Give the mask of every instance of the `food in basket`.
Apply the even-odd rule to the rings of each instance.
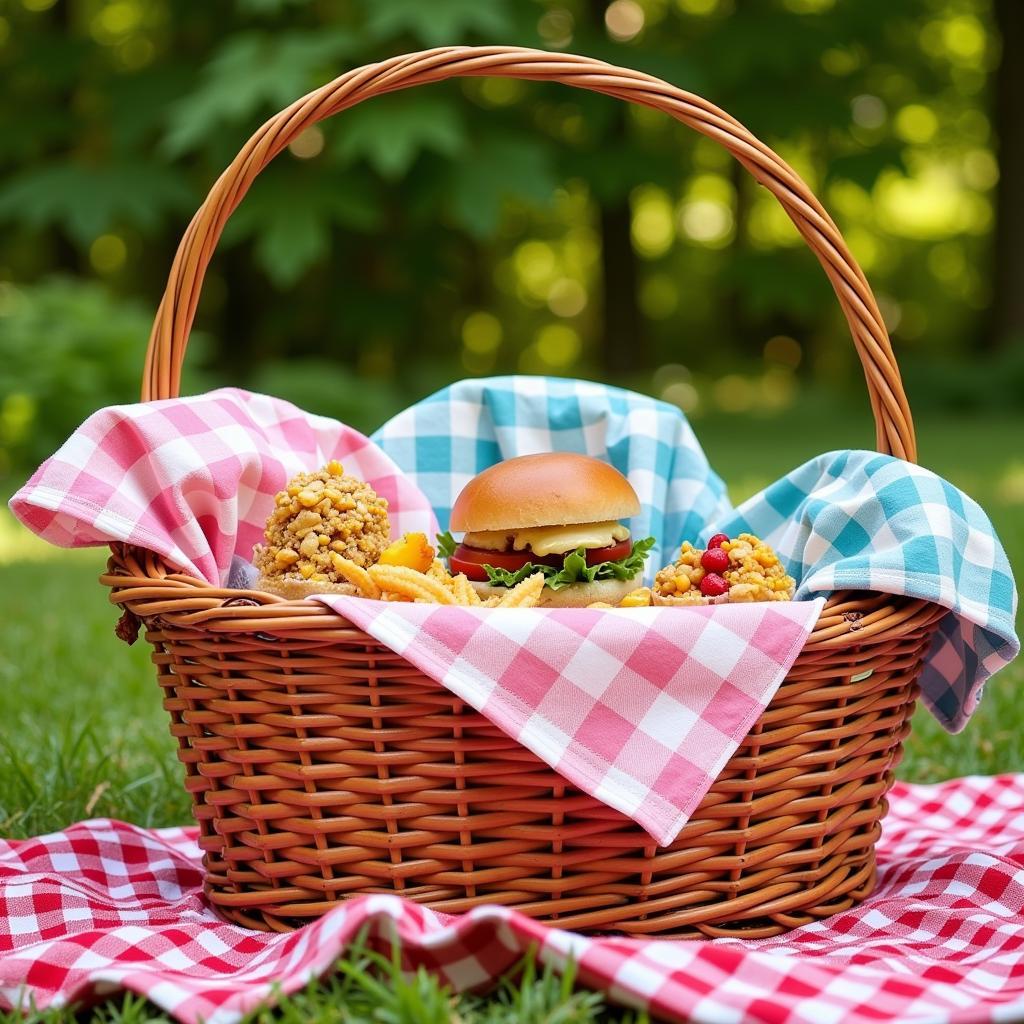
[[[718,603],[792,600],[795,592],[795,580],[789,576],[774,550],[767,544],[752,534],[744,533],[733,539],[722,533],[711,538],[705,550],[696,549],[688,542],[683,542],[678,560],[656,573],[651,602],[657,605],[701,605]]]
[[[435,557],[435,550],[428,542],[425,534],[418,532],[405,534],[401,539],[394,542],[386,548],[379,558],[379,563],[383,565],[404,566],[425,573],[430,569]]]
[[[315,574],[308,579],[297,579],[284,575],[274,576],[262,575],[256,584],[259,589],[291,599],[301,599],[314,594],[335,593],[386,601],[429,603],[449,605],[498,607],[535,607],[544,584],[543,576],[538,573],[523,580],[513,587],[485,602],[463,574],[450,575],[423,533],[408,533],[383,549],[374,563],[365,563],[346,557],[326,546],[330,552],[332,579],[317,579]],[[266,560],[265,550],[260,555]]]
[[[254,548],[254,564],[260,573],[255,588],[289,599],[301,599],[315,594],[332,593],[390,601],[412,601],[464,606],[535,607],[545,581],[541,574],[528,575],[485,603],[464,574],[450,574],[423,533],[408,533],[395,542],[389,542],[388,504],[367,483],[346,474],[336,459],[318,471],[298,474],[275,498],[275,506],[265,528],[265,542]]]
[[[586,607],[593,609],[609,609],[615,607],[623,608],[640,607],[648,607],[652,605],[652,591],[650,587],[639,587],[624,595],[616,605],[603,601],[594,602]]]
[[[451,529],[464,534],[460,544],[448,533],[438,539],[452,573],[465,575],[482,598],[504,597],[510,589],[538,573],[543,577],[538,603],[543,606],[586,606],[596,602],[616,602],[640,585],[645,557],[654,543],[653,537],[633,542],[628,529],[618,520],[638,514],[641,505],[629,481],[615,468],[595,458],[573,453],[549,453],[517,457],[494,465],[470,481],[456,499],[451,516]]]
[[[390,528],[386,501],[361,479],[345,474],[340,462],[333,460],[320,470],[296,475],[275,498],[275,506],[265,528],[265,543],[254,548],[254,563],[260,574],[256,588],[290,598],[300,598],[313,593],[333,592],[354,594],[359,592],[347,574],[349,564],[364,569],[378,561],[389,545]]]
[[[536,607],[545,579],[537,573],[484,602],[464,574],[451,575],[442,562],[434,557],[434,549],[427,544],[424,534],[408,534],[385,551],[380,562],[365,569],[352,563],[341,566],[342,574],[358,589],[360,596],[382,600],[483,607]],[[422,556],[424,546],[429,555],[429,565],[426,571],[409,565],[405,559]]]

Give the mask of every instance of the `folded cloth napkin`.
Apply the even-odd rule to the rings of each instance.
[[[674,406],[612,387],[567,379],[511,376],[461,381],[396,416],[371,436],[426,493],[444,530],[455,497],[468,480],[498,460],[549,450],[576,451],[605,459],[627,475],[641,499],[642,512],[629,522],[635,538],[652,534],[659,540],[648,563],[649,570],[670,561],[682,540],[705,541],[716,532],[752,532],[774,546],[799,584],[798,599],[839,589],[870,590],[930,600],[950,609],[932,645],[921,679],[923,701],[948,731],[961,730],[977,704],[985,679],[1020,652],[1014,624],[1017,596],[1007,557],[986,514],[972,499],[928,470],[878,453],[847,451],[823,455],[797,468],[734,511],[682,413]]]
[[[334,458],[343,462],[347,471],[365,480],[390,503],[393,536],[409,531],[433,532],[437,523],[424,495],[379,448],[360,433],[333,420],[309,414],[285,401],[226,387],[200,396],[105,408],[91,415],[9,502],[16,517],[45,540],[63,547],[80,547],[121,541],[159,553],[173,566],[215,585],[226,584],[234,554],[251,561],[254,545],[260,541],[276,493],[298,472],[319,468]]]
[[[864,451],[830,452],[803,464],[716,522],[715,527],[731,534],[750,531],[772,543],[799,583],[797,598],[840,589],[871,590],[929,600],[949,609],[932,643],[921,676],[922,700],[948,732],[960,732],[976,707],[986,678],[1015,657],[1021,646],[1013,628],[1018,596],[1007,557],[986,514],[972,499],[930,471],[898,459]]]
[[[427,495],[443,530],[447,530],[453,502],[466,483],[490,465],[516,456],[553,451],[576,452],[604,459],[625,474],[639,497],[642,511],[628,522],[634,538],[655,537],[647,564],[650,573],[674,558],[681,539],[695,539],[709,524],[731,510],[723,481],[714,473],[687,420],[677,407],[639,394],[591,382],[528,375],[463,380],[432,395],[389,420],[371,437]]]
[[[203,897],[201,860],[194,828],[151,831],[107,819],[87,821],[39,838],[0,842],[0,1006],[43,1009],[104,998],[124,989],[141,994],[184,1024],[234,1024],[246,1013],[327,974],[361,930],[386,954],[398,938],[405,969],[424,968],[458,991],[480,988],[510,969],[533,946],[539,962],[561,970],[570,954],[577,961],[581,981],[619,1003],[645,1009],[657,1020],[711,1024],[739,1021],[791,1024],[842,1021],[846,1024],[983,1024],[1024,1019],[1024,775],[961,779],[935,786],[896,785],[878,848],[879,881],[872,898],[850,910],[770,939],[683,941],[584,936],[546,927],[506,907],[485,906],[458,917],[436,913],[393,895],[353,898],[295,934],[256,933],[218,919]]]
[[[633,819],[662,846],[670,845],[776,692],[818,618],[824,600],[729,605],[600,610],[580,609],[488,609],[400,604],[324,595],[320,599],[450,690],[583,791]]]

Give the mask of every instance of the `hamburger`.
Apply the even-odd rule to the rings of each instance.
[[[459,543],[448,533],[439,538],[442,553],[447,555],[451,574],[464,573],[483,598],[499,594],[539,571],[546,577],[540,605],[578,607],[598,601],[613,604],[641,584],[645,557],[655,541],[651,538],[635,542],[621,520],[640,513],[640,501],[626,477],[609,464],[588,456],[571,453],[550,453],[518,457],[496,464],[470,481],[457,497],[450,518],[451,529],[464,535]]]

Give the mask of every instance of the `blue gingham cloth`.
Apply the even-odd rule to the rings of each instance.
[[[641,513],[627,523],[635,537],[655,536],[647,575],[673,559],[681,541],[704,542],[715,532],[756,534],[775,548],[798,583],[797,599],[839,589],[871,590],[933,601],[949,609],[933,641],[921,679],[923,700],[946,730],[959,731],[976,708],[985,679],[1017,655],[1020,646],[1014,628],[1017,595],[1008,560],[988,517],[972,498],[927,470],[891,457],[864,451],[831,452],[806,462],[734,510],[722,481],[712,470],[690,426],[678,408],[642,395],[594,383],[555,378],[512,376],[461,381],[417,403],[385,424],[372,437],[429,497],[444,531],[456,496],[472,477],[502,459],[545,451],[574,451],[602,458],[626,474],[641,500]]]

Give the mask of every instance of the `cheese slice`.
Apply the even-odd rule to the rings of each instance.
[[[605,547],[629,537],[629,530],[617,521],[597,523],[525,528],[505,531],[487,531],[466,533],[462,542],[469,546],[489,550],[504,550],[508,547],[521,551],[528,548],[538,556],[567,553],[578,548],[592,549]]]

